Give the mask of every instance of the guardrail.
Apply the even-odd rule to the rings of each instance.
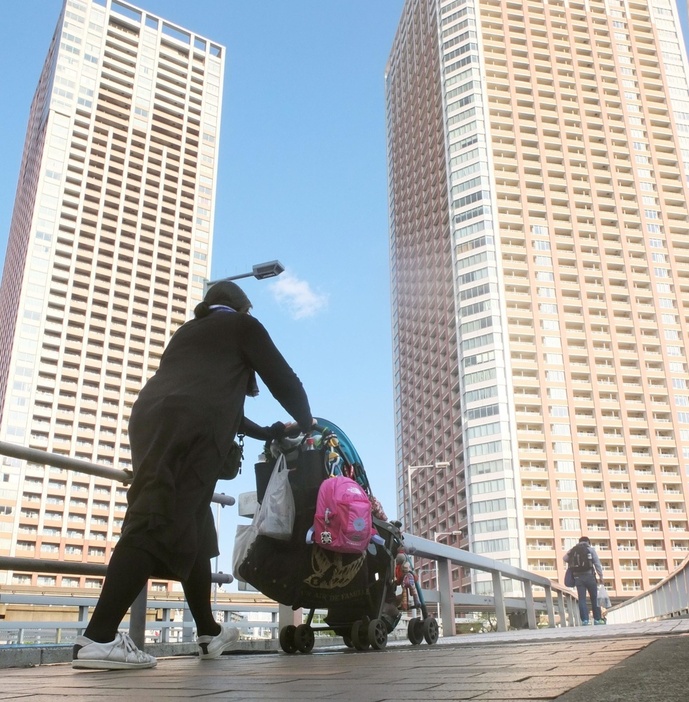
[[[439,591],[424,591],[428,603],[438,603],[442,628],[445,635],[452,635],[455,631],[455,612],[457,608],[472,611],[491,609],[495,611],[498,632],[508,628],[507,610],[525,611],[528,628],[537,628],[537,614],[544,611],[548,617],[548,626],[556,627],[554,596],[555,591],[561,625],[576,625],[578,621],[577,598],[571,592],[542,576],[469,552],[415,536],[405,534],[405,545],[408,553],[437,562]],[[125,483],[130,482],[133,475],[129,472],[35,449],[27,448],[0,441],[0,454],[36,463],[79,472]],[[0,557],[0,569],[40,572],[104,575],[106,566],[94,564]],[[452,592],[451,564],[491,573],[494,595],[485,596]],[[144,645],[146,625],[147,590],[143,589],[130,611],[130,635],[137,645]],[[508,598],[504,596],[503,578],[519,582],[525,597]],[[289,607],[280,606],[279,611],[279,624],[292,623],[296,614]],[[212,501],[225,507],[236,504],[233,497],[215,493]],[[232,582],[232,575],[214,574],[214,582]],[[534,587],[543,589],[544,602],[537,601],[534,596]]]
[[[23,605],[33,607],[50,607],[52,617],[58,616],[62,618],[24,620],[14,619],[0,620],[0,642],[12,638],[15,644],[25,644],[25,632],[42,632],[44,636],[40,643],[71,643],[76,635],[82,634],[87,624],[89,608],[95,607],[98,597],[64,595],[41,595],[25,593],[0,593],[0,605]],[[177,634],[178,643],[192,643],[195,624],[182,594],[177,598],[149,596],[144,603],[145,610],[157,612],[156,619],[145,622],[146,639],[156,639],[155,643],[173,643],[171,634]],[[277,638],[278,624],[277,620],[278,606],[274,603],[263,604],[255,602],[244,604],[229,601],[212,604],[213,612],[221,612],[224,622],[232,621],[233,625],[247,633],[251,630],[262,629],[270,632],[270,638]],[[182,620],[176,619],[174,613],[182,610]],[[52,632],[48,637],[49,641],[45,640],[45,632]],[[130,620],[124,619],[123,626],[127,625]],[[65,630],[72,634],[63,636]],[[267,618],[261,619],[261,614]]]
[[[606,615],[608,623],[625,623],[643,621],[652,621],[660,619],[685,616],[689,616],[689,555],[681,565],[671,574],[651,589],[607,610]]]
[[[49,453],[41,450],[28,448],[5,442],[0,442],[0,454],[36,463],[87,474],[117,481],[127,484],[132,480],[132,473],[128,471],[117,469],[62,455]],[[222,506],[233,506],[236,498],[220,493],[214,493],[211,501]]]
[[[549,627],[556,627],[554,596],[555,592],[561,626],[576,626],[579,622],[578,599],[572,592],[545,577],[477,554],[412,535],[404,535],[404,542],[407,553],[429,559],[437,563],[438,592],[424,591],[428,602],[438,601],[443,631],[448,635],[454,634],[456,609],[462,609],[466,611],[495,610],[498,631],[503,632],[508,630],[507,609],[526,612],[528,629],[537,629],[537,612],[547,613]],[[493,596],[453,592],[451,574],[452,564],[492,574]],[[517,581],[523,589],[524,597],[506,598],[503,579]],[[542,588],[544,595],[543,603],[534,598],[534,587]]]
[[[133,479],[131,472],[117,469],[62,455],[54,454],[36,449],[28,448],[5,442],[0,442],[0,454],[27,461],[82,473],[116,481],[127,484]],[[94,575],[105,575],[106,566],[96,564],[4,557],[0,557],[0,569],[9,570],[19,570],[25,572],[37,572]],[[144,588],[132,605],[130,612],[129,633],[134,642],[139,646],[143,645],[145,637],[147,588]],[[236,504],[234,497],[215,492],[211,501],[224,507]],[[214,574],[215,582],[229,583],[233,580],[232,575]]]
[[[440,611],[441,635],[447,636],[455,634],[455,610],[459,608],[469,611],[495,610],[497,630],[501,632],[508,630],[507,609],[526,613],[527,627],[534,629],[538,627],[537,614],[542,611],[548,615],[548,627],[557,626],[553,593],[556,593],[560,626],[576,626],[580,621],[577,596],[573,592],[543,576],[470,552],[409,534],[404,534],[405,551],[409,554],[435,561],[437,565],[438,591],[423,590],[424,599],[430,604],[437,603]],[[476,595],[453,592],[451,573],[452,564],[492,574],[493,595]],[[257,507],[256,492],[248,492],[238,495],[239,513],[241,517],[252,518]],[[295,613],[289,606],[280,606],[280,626],[297,623],[301,616],[300,612]],[[518,581],[525,597],[505,597],[503,578]],[[537,601],[534,596],[534,587],[543,589],[543,602]]]

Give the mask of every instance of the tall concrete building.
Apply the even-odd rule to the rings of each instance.
[[[689,553],[687,506],[689,490],[689,208],[689,89],[686,54],[673,0],[407,0],[386,70],[398,507],[413,532],[517,565],[563,582],[562,557],[584,532],[600,554],[611,594],[622,598],[648,588],[672,571]],[[491,591],[491,582],[477,578],[471,582],[455,569],[455,581],[479,593]]]
[[[0,440],[125,469],[131,465],[126,421],[142,384],[156,369],[165,344],[201,298],[210,260],[224,63],[224,47],[122,1],[111,0],[65,0],[30,111],[0,295]],[[117,537],[126,504],[125,487],[81,474],[0,457],[0,554],[106,564]],[[98,587],[100,578],[0,572],[0,583]]]

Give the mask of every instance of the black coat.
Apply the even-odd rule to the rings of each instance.
[[[129,424],[129,436],[134,477],[128,493],[128,506],[120,542],[147,550],[164,564],[166,572],[154,575],[185,580],[196,558],[218,555],[217,538],[210,505],[220,468],[228,453],[243,417],[245,398],[255,371],[265,383],[273,396],[304,430],[309,430],[312,419],[308,401],[301,382],[277,349],[263,326],[251,315],[219,310],[207,316],[187,322],[173,336],[162,357],[159,369],[145,385],[133,407]]]

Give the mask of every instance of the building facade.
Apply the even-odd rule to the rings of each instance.
[[[31,107],[0,293],[0,440],[123,469],[131,465],[126,423],[140,387],[156,369],[165,344],[202,297],[204,281],[209,277],[224,61],[224,47],[124,2],[113,0],[65,0]],[[0,456],[0,555],[107,564],[126,508],[126,487],[101,479]],[[32,575],[0,571],[0,583],[76,587],[100,586],[100,579],[81,576]]]
[[[612,595],[629,596],[656,584],[687,556],[689,542],[686,508],[689,485],[689,369],[687,364],[689,313],[689,213],[687,206],[689,163],[689,88],[686,57],[675,3],[670,0],[407,0],[386,70],[398,509],[415,532],[564,581],[562,557],[584,532],[598,550]],[[479,593],[490,592],[492,583],[478,579],[471,583],[455,570],[456,582]]]

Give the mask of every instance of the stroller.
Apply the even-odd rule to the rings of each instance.
[[[410,562],[405,553],[399,524],[388,521],[379,503],[373,495],[360,458],[344,431],[329,421],[317,417],[313,432],[298,439],[266,444],[264,454],[256,465],[257,499],[261,504],[271,474],[280,455],[285,455],[296,512],[291,538],[286,542],[265,536],[256,536],[235,574],[267,596],[296,610],[302,608],[309,610],[307,622],[298,626],[288,625],[280,629],[279,642],[283,651],[308,653],[313,649],[316,631],[329,630],[342,637],[348,647],[360,650],[385,648],[389,636],[401,619],[396,591],[405,576],[409,585]],[[364,553],[337,553],[307,542],[307,535],[313,524],[318,493],[322,482],[331,475],[343,475],[356,481],[369,497],[375,534]],[[412,601],[422,616],[410,619],[407,635],[412,644],[435,643],[438,637],[437,621],[429,615],[416,582],[416,594],[404,601]],[[315,621],[315,609],[328,610],[323,621]],[[406,563],[403,576],[400,563]]]

